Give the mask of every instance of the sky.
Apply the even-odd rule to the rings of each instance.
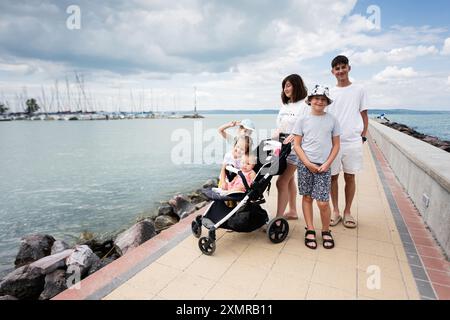
[[[44,109],[53,110],[70,106],[73,110],[83,105],[85,110],[175,111],[192,109],[196,98],[198,110],[217,109],[275,109],[280,106],[281,81],[290,74],[300,74],[310,89],[316,84],[335,86],[329,62],[338,54],[348,55],[352,67],[351,80],[365,87],[368,93],[370,108],[394,108],[424,110],[450,110],[450,28],[449,24],[450,0],[417,1],[393,0],[278,0],[186,0],[174,1],[152,0],[69,1],[1,0],[0,5],[0,103],[6,104],[12,112],[21,110],[27,98],[35,98]]]

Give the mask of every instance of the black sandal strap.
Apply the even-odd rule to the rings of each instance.
[[[308,235],[314,235],[316,237],[316,231],[314,230],[308,230],[306,227],[305,238],[305,244],[308,248],[312,249],[316,249],[317,247],[317,238],[311,239],[307,238]],[[307,245],[314,242],[315,246]]]
[[[331,234],[331,231],[322,231],[322,233],[323,244],[324,248],[329,249],[330,249],[334,248],[335,244],[334,240]],[[331,237],[331,239],[324,239],[323,237],[326,236]],[[326,246],[325,244],[332,244]]]

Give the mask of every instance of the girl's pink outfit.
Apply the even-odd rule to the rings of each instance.
[[[229,183],[228,188],[228,190],[234,190],[245,189],[245,187],[241,177],[238,175]],[[251,186],[253,182],[251,177],[250,176],[250,175],[255,172],[252,169],[251,171],[245,172],[243,172],[244,175],[249,186]]]

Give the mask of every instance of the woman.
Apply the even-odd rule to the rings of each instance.
[[[280,142],[287,143],[292,143],[294,139],[294,135],[290,134],[298,118],[308,114],[310,110],[304,99],[307,97],[307,89],[301,77],[295,73],[285,78],[282,83],[282,90],[281,97],[283,105],[281,107],[277,119],[277,134]],[[283,216],[287,219],[298,219],[296,204],[297,187],[294,175],[298,164],[299,160],[293,148],[287,159],[287,167],[283,174],[278,177],[277,184],[278,193],[277,212],[277,216]],[[289,210],[285,213],[285,209],[289,203]]]

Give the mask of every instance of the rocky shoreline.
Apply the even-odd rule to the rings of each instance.
[[[63,241],[56,239],[50,235],[40,234],[29,235],[22,238],[20,247],[14,263],[16,269],[0,280],[0,300],[48,300],[90,275],[94,273],[143,243],[206,205],[209,201],[201,192],[203,188],[209,188],[217,186],[217,179],[210,179],[203,184],[202,188],[188,194],[177,194],[169,200],[162,203],[152,215],[142,218],[130,228],[107,239],[97,239],[91,234],[86,232],[81,235],[76,245],[72,247]]]
[[[450,141],[442,140],[437,137],[429,135],[423,134],[403,124],[397,123],[398,122],[385,121],[381,121],[381,123],[389,127],[409,135],[413,137],[423,141],[439,148],[445,151],[450,152]]]

